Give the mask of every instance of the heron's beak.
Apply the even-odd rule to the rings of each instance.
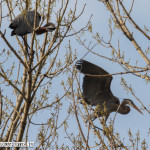
[[[47,29],[46,30],[50,32],[54,31],[56,28],[53,26],[49,26],[45,28]]]
[[[130,105],[140,113],[143,115],[143,114],[138,107],[134,104]]]

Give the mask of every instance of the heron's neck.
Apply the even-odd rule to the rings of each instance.
[[[44,33],[47,32],[46,28],[44,27],[40,27],[38,28],[40,29],[36,30],[36,34],[39,35]]]
[[[120,105],[118,112],[121,114],[128,114],[130,111],[130,107],[125,105],[127,104],[124,102]]]

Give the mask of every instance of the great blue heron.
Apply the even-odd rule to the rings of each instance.
[[[98,106],[95,108],[95,112],[89,117],[93,120],[97,118],[96,116],[98,115],[100,117],[104,115],[105,117],[106,115],[106,121],[111,112],[113,112],[117,111],[121,114],[128,114],[130,111],[130,107],[128,106],[131,106],[136,109],[136,110],[142,114],[142,113],[134,103],[129,99],[124,99],[120,105],[120,103],[119,99],[112,94],[110,87],[111,82],[113,77],[106,71],[103,69],[87,61],[83,60],[79,60],[76,64],[76,68],[82,73],[85,74],[83,81],[83,91],[82,96],[86,103],[92,106]]]
[[[16,35],[23,36],[27,34],[32,32],[34,27],[34,23],[35,11],[26,11],[28,12],[23,12],[16,17],[11,23],[9,26],[9,28],[13,29],[12,33],[11,31],[11,36]],[[51,33],[54,29],[55,31],[55,26],[52,22],[48,23],[44,26],[43,27],[39,27],[39,29],[35,31],[37,33],[35,34],[40,34],[50,31]],[[41,15],[37,12],[36,16],[36,20],[35,27],[37,28],[39,25],[41,19]]]

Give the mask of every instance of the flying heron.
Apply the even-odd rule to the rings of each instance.
[[[94,113],[90,115],[90,117],[93,121],[94,120],[98,117],[105,116],[107,121],[107,119],[112,112],[118,112],[121,114],[128,114],[130,111],[130,106],[137,110],[138,112],[142,114],[142,113],[139,109],[133,102],[132,100],[128,99],[124,99],[121,104],[118,98],[114,96],[110,88],[110,85],[113,78],[111,74],[110,76],[109,73],[103,69],[87,61],[83,60],[79,60],[76,64],[76,68],[82,73],[86,75],[84,76],[83,81],[83,91],[82,96],[85,102],[90,105],[93,106],[97,106]]]
[[[34,21],[35,15],[35,11],[25,11],[27,12],[23,12],[16,17],[11,23],[9,26],[9,28],[13,29],[12,33],[11,31],[11,36],[15,35],[22,36],[23,36],[32,32],[34,27]],[[53,32],[51,31],[55,30],[55,25],[52,23],[50,22],[46,24],[42,27],[39,27],[35,32],[37,35],[42,34],[46,32]],[[36,21],[35,25],[36,29],[38,27],[41,20],[41,16],[37,11],[36,17]]]

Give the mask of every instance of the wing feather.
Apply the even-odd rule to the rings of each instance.
[[[97,104],[101,104],[105,101],[109,100],[112,95],[112,93],[110,89],[110,85],[112,80],[112,76],[94,76],[95,75],[108,75],[109,73],[103,69],[98,66],[91,63],[87,61],[83,60],[79,60],[76,64],[76,68],[82,73],[85,74],[83,81],[83,97],[85,101],[89,104],[93,106],[96,106]],[[89,75],[93,75],[93,76],[89,76]]]

